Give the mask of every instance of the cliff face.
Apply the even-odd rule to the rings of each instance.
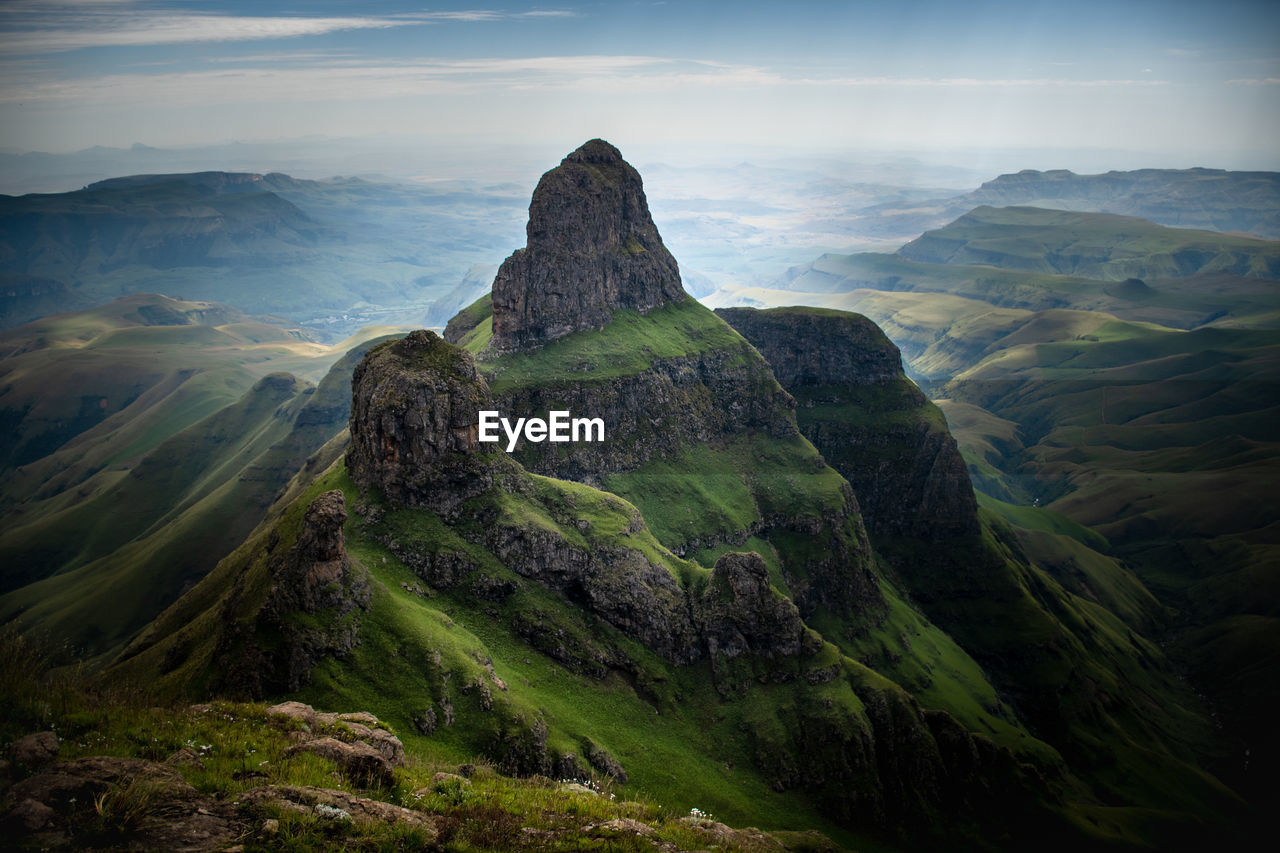
[[[796,417],[802,432],[852,485],[872,536],[937,541],[978,534],[977,504],[965,465],[940,413],[903,373],[899,350],[874,323],[858,314],[807,308],[761,310],[731,307],[716,312],[754,345],[772,366],[779,381],[797,400]]]
[[[526,248],[516,251],[500,268],[493,285],[493,345],[497,351],[528,349],[579,330],[603,327],[619,307],[646,313],[664,304],[685,299],[677,264],[663,244],[650,215],[640,176],[611,144],[597,138],[583,145],[542,177],[531,199]]]

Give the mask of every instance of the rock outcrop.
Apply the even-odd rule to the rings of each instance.
[[[494,483],[494,466],[502,461],[496,445],[481,445],[478,440],[478,411],[492,407],[491,397],[469,354],[450,344],[431,331],[418,330],[399,341],[373,348],[357,367],[353,375],[348,466],[354,481],[363,488],[373,486],[397,503],[427,507],[449,518],[463,502],[488,490]]]
[[[400,342],[372,350],[355,373],[348,468],[353,480],[363,488],[375,490],[396,504],[421,507],[454,521],[466,514],[478,523],[465,536],[489,550],[506,568],[581,602],[615,627],[671,660],[686,661],[698,655],[696,635],[681,593],[670,571],[624,539],[598,538],[561,508],[540,505],[539,491],[525,472],[496,446],[478,442],[479,411],[495,405],[470,356],[429,331],[417,331]],[[420,549],[415,543],[387,540],[394,553],[433,586],[450,586],[470,578],[478,568],[465,553],[444,548]],[[600,496],[604,511],[625,517],[628,534],[643,530],[643,522],[625,504]],[[533,523],[525,514],[502,509],[513,503],[559,518],[565,525]],[[504,586],[476,578],[472,586],[500,596]]]
[[[285,754],[310,753],[332,761],[346,778],[359,785],[390,785],[394,782],[393,769],[404,762],[404,745],[373,715],[367,712],[343,713],[318,713],[310,706],[293,700],[267,708],[268,715],[300,723],[301,732],[294,732],[299,739]]]
[[[756,347],[773,368],[778,380],[797,400],[796,418],[802,432],[852,485],[871,535],[879,537],[934,542],[978,534],[977,506],[967,468],[940,412],[903,373],[899,350],[874,323],[859,314],[812,308],[753,309],[727,307],[716,312]]]
[[[646,313],[668,302],[679,302],[685,298],[676,261],[665,248],[650,214],[639,174],[611,144],[597,138],[584,144],[543,176],[533,194],[527,230],[527,246],[510,256],[499,270],[493,284],[493,346],[498,352],[532,348],[576,331],[603,327],[620,307]]]
[[[815,636],[809,637],[794,603],[773,590],[765,562],[759,554],[730,552],[718,558],[701,599],[705,637],[712,660],[721,655],[731,659],[747,652],[765,658],[793,656],[800,654],[803,644],[811,654],[821,648],[821,641]]]
[[[359,613],[368,609],[371,597],[366,570],[352,562],[346,551],[343,529],[347,516],[344,494],[336,489],[319,495],[306,509],[295,545],[270,559],[271,585],[266,601],[253,621],[243,626],[230,617],[240,599],[229,599],[227,624],[214,656],[221,662],[220,684],[231,694],[260,697],[279,690],[294,690],[307,682],[314,666],[327,656],[343,657],[358,643]]]

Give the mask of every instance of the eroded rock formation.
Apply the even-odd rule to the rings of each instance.
[[[527,246],[513,253],[499,270],[493,285],[493,347],[499,351],[528,349],[579,330],[604,327],[618,308],[630,308],[645,313],[669,302],[679,302],[685,298],[676,261],[666,249],[651,218],[639,173],[608,143],[597,138],[584,144],[543,176],[533,194],[527,228]]]

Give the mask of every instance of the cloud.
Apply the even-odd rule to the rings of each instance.
[[[644,80],[644,70],[660,66],[683,67],[669,59],[642,56],[587,56],[417,60],[396,63],[326,57],[321,63],[263,67],[231,67],[171,73],[122,73],[73,78],[16,80],[0,88],[0,102],[177,104],[294,101],[368,100],[431,94],[460,94],[483,91],[572,86],[588,80]]]
[[[1010,88],[1020,90],[1163,86],[1169,81],[1124,79],[859,77],[810,78],[793,76],[767,68],[701,59],[677,59],[639,55],[593,55],[451,59],[435,58],[398,61],[372,60],[345,54],[286,53],[244,57],[242,62],[217,62],[218,67],[178,72],[146,73],[125,72],[89,77],[11,79],[0,91],[0,102],[38,103],[147,104],[314,102],[349,100],[366,101],[428,95],[474,95],[521,91],[643,94],[733,90],[912,89],[929,90]]]
[[[172,15],[107,15],[95,26],[62,27],[9,31],[0,44],[0,52],[12,54],[37,54],[62,52],[95,47],[129,47],[171,44],[244,41],[287,38],[359,29],[382,29],[407,25],[414,22],[372,17],[342,17],[308,18],[173,14]]]
[[[1044,78],[982,78],[960,77],[929,78],[895,77],[844,77],[846,78],[808,79],[802,81],[809,84],[859,88],[874,87],[901,88],[1094,88],[1140,86],[1144,87],[1169,85],[1167,80]]]
[[[1256,78],[1234,79],[1226,81],[1230,84],[1250,86],[1257,86],[1280,85],[1280,78],[1271,77],[1265,78]]]
[[[357,30],[380,29],[450,22],[483,22],[507,19],[572,16],[572,12],[550,11],[512,14],[486,10],[469,10],[370,16],[305,17],[301,16],[253,16],[146,9],[114,0],[63,0],[49,5],[21,2],[0,6],[0,54],[45,54],[100,47],[130,47],[196,43],[234,42],[291,38]]]

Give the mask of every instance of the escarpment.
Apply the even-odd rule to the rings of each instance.
[[[725,308],[715,312],[749,340],[771,365],[777,379],[797,400],[796,417],[802,432],[852,485],[872,536],[933,542],[978,534],[977,505],[964,461],[941,413],[904,374],[898,349],[873,322],[858,314],[813,308],[783,308],[779,309]]]

